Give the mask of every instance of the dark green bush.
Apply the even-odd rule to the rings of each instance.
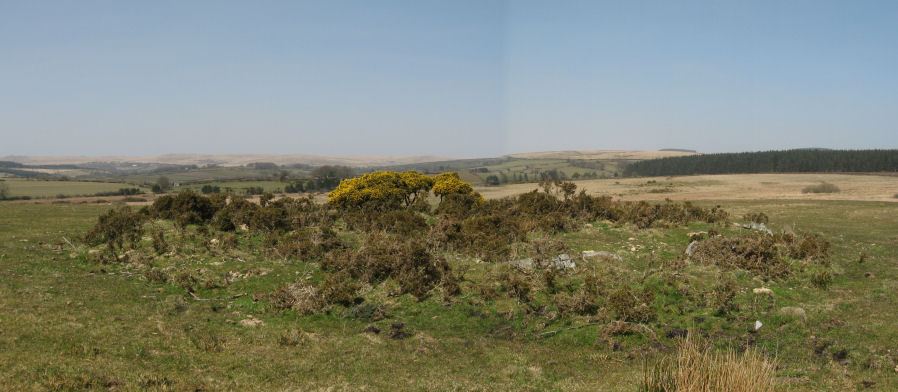
[[[216,212],[216,207],[209,198],[196,193],[191,190],[186,190],[174,195],[168,195],[162,196],[156,199],[150,209],[151,214],[156,218],[174,220],[180,225],[185,226],[189,224],[204,224],[213,218]]]
[[[85,236],[85,241],[92,245],[106,244],[109,250],[114,253],[117,249],[120,250],[127,244],[133,245],[139,241],[143,232],[143,224],[145,220],[145,216],[135,212],[130,208],[126,206],[119,208],[109,210],[98,218],[98,222],[95,225]]]

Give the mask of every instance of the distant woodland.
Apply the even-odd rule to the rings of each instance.
[[[815,149],[796,149],[792,150],[733,153],[722,153],[653,159],[631,163],[624,169],[627,176],[656,176],[708,174],[753,173],[833,172],[898,172],[898,150],[837,150]]]

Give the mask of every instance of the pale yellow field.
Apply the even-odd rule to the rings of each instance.
[[[898,176],[891,175],[831,174],[733,174],[731,175],[706,175],[671,177],[656,177],[573,181],[578,185],[578,189],[584,189],[591,194],[605,194],[626,200],[663,200],[667,198],[674,200],[734,200],[767,199],[887,201],[898,202]],[[487,198],[496,198],[526,192],[537,188],[538,184],[516,184],[499,187],[479,187],[475,189]],[[802,189],[810,185],[818,184],[824,181],[834,184],[842,190],[838,193],[820,194],[802,194]]]

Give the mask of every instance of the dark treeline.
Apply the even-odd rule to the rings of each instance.
[[[625,169],[625,174],[631,176],[657,176],[707,174],[751,173],[814,172],[898,172],[898,150],[842,150],[796,149],[794,150],[711,154],[654,159],[631,163]]]

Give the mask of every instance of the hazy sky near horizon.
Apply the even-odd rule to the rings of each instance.
[[[0,1],[0,155],[137,155],[171,153],[253,153],[343,155],[432,155],[470,157],[539,150],[688,148],[708,152],[813,147],[846,148],[898,148],[898,1],[457,1]]]

